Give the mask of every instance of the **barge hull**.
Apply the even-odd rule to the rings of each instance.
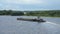
[[[45,20],[41,19],[40,20],[34,19],[27,19],[21,18],[17,18],[17,20],[29,21],[40,22],[47,22]]]

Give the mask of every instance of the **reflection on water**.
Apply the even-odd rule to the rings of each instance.
[[[42,18],[44,19],[49,22],[40,23],[27,21],[20,21],[15,19],[20,16],[0,16],[0,34],[60,34],[60,25],[58,20],[58,22],[53,20],[56,20],[53,18],[54,19],[50,18]],[[53,23],[53,22],[57,22],[58,23]],[[60,20],[58,18],[55,19]],[[32,18],[31,16],[30,18]]]

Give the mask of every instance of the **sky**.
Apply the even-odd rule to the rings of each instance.
[[[60,0],[0,0],[0,10],[60,10]]]

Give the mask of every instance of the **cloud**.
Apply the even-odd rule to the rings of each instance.
[[[7,3],[18,4],[39,4],[43,2],[40,0],[2,0],[2,2]]]
[[[41,4],[43,2],[40,0],[0,0],[0,9],[5,9],[10,10],[8,9],[17,10],[27,10],[25,9],[29,10],[30,9],[34,7],[35,6],[32,7],[32,5]]]
[[[45,9],[60,9],[60,0],[0,0],[0,10],[2,9],[6,9],[10,10],[8,9],[15,10],[38,10],[42,9],[40,10]]]
[[[17,5],[11,5],[7,4],[4,4],[0,5],[0,11],[1,9],[4,10],[19,10],[21,8]]]

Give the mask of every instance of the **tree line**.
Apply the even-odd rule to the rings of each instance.
[[[0,15],[7,15],[16,16],[23,15],[25,14],[21,11],[17,11],[9,10],[0,10]]]
[[[45,10],[47,11],[31,11],[26,14],[29,16],[45,16],[56,17],[60,17],[60,10],[47,10],[49,11]]]
[[[56,17],[60,17],[60,10],[51,10],[39,11],[19,11],[7,10],[0,10],[0,15],[7,15],[18,16],[24,15],[29,16],[49,16]],[[26,14],[23,13],[26,12]]]

